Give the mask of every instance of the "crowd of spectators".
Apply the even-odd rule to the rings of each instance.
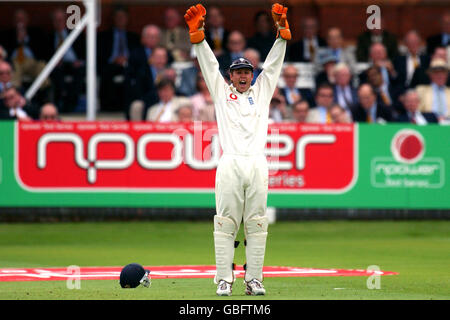
[[[272,122],[327,123],[367,122],[372,123],[403,122],[422,124],[433,123],[448,123],[450,119],[450,13],[443,13],[441,18],[441,33],[425,38],[416,30],[410,30],[401,38],[383,27],[362,32],[351,46],[344,43],[345,36],[339,27],[329,27],[324,38],[319,36],[319,21],[312,16],[302,20],[300,40],[289,42],[281,78],[270,104],[269,118]],[[214,105],[198,65],[181,12],[171,6],[164,11],[164,25],[148,24],[143,27],[140,35],[128,30],[129,14],[125,7],[114,9],[111,28],[98,33],[97,54],[97,73],[99,82],[98,111],[122,112],[124,119],[134,121],[215,121]],[[43,120],[59,120],[62,114],[77,112],[84,109],[83,92],[85,85],[85,58],[86,46],[84,37],[79,37],[65,54],[30,102],[23,95],[70,32],[66,26],[66,12],[57,8],[51,15],[53,30],[47,33],[29,25],[28,13],[21,9],[16,11],[11,29],[0,32],[0,119]],[[255,67],[253,82],[262,71],[261,67],[275,39],[273,24],[269,11],[257,12],[254,18],[255,33],[246,39],[241,30],[227,30],[224,17],[219,7],[210,7],[206,22],[206,39],[217,58],[222,75],[228,80],[228,67],[235,58],[246,57]],[[312,85],[306,86],[299,85],[304,64],[310,65]]]

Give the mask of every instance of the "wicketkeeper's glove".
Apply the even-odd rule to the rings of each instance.
[[[275,3],[272,7],[272,16],[275,24],[277,28],[277,39],[280,35],[283,39],[287,40],[291,40],[291,33],[287,19],[286,13],[287,13],[288,8],[281,5],[277,3]]]
[[[199,43],[204,40],[205,36],[204,31],[204,17],[206,14],[206,10],[200,3],[195,6],[191,6],[186,12],[184,18],[186,22],[189,27],[189,31],[191,43],[196,44],[194,43]]]

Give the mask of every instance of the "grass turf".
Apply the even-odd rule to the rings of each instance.
[[[244,295],[244,286],[240,277],[233,287],[233,296],[225,299],[281,299],[285,300],[308,299],[400,299],[405,300],[450,299],[450,221],[310,221],[306,222],[279,222],[270,226],[265,265],[349,269],[365,269],[371,265],[378,265],[382,270],[399,272],[399,275],[381,277],[381,289],[369,290],[366,285],[367,277],[324,277],[266,278],[264,282],[267,290],[267,295],[263,297],[248,297]],[[202,222],[113,222],[103,223],[0,224],[0,268],[88,266],[122,266],[131,262],[137,262],[143,265],[214,265],[212,223]],[[224,299],[215,296],[215,286],[211,279],[153,279],[151,288],[121,289],[116,280],[81,280],[81,290],[67,290],[65,281],[0,282],[0,299],[122,299],[178,299],[201,300]],[[235,262],[242,265],[245,261],[244,248],[242,244],[236,251]],[[242,227],[237,239],[243,241]]]

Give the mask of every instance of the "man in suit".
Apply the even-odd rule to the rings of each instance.
[[[282,75],[285,85],[284,87],[280,88],[280,93],[284,96],[285,100],[288,105],[292,105],[297,102],[301,100],[306,100],[310,106],[315,106],[313,94],[310,89],[304,88],[297,88],[297,81],[299,74],[297,69],[293,64],[288,64],[284,67]]]
[[[26,100],[15,87],[9,87],[3,91],[0,96],[1,100],[0,105],[0,119],[9,120],[14,120],[29,121],[37,118],[38,114],[37,108],[32,104],[26,101]]]
[[[413,88],[420,84],[425,84],[429,81],[426,73],[430,60],[429,56],[421,52],[422,40],[420,34],[415,30],[411,30],[404,36],[404,43],[407,49],[407,53],[405,55],[401,55],[396,58],[394,62],[395,69],[399,77],[398,82],[405,88]]]
[[[334,101],[338,104],[350,115],[351,113],[351,108],[358,103],[357,89],[353,87],[351,83],[352,77],[351,71],[349,66],[344,63],[338,63],[334,68],[333,72],[334,72],[335,83],[333,87],[334,95]]]
[[[85,44],[83,37],[79,37],[67,51],[62,58],[51,74],[52,86],[55,104],[58,106],[60,112],[72,112],[77,108],[80,96],[84,89],[85,69]],[[50,47],[52,56],[71,32],[66,27],[67,16],[64,10],[58,8],[52,12],[52,18],[53,30],[50,34],[49,41],[49,49]]]
[[[349,47],[344,47],[344,40],[341,29],[333,27],[328,30],[326,41],[327,39],[327,48],[336,59],[337,63],[344,63],[351,68],[349,69],[354,71],[356,63],[356,58],[353,50]]]
[[[327,45],[325,40],[318,35],[319,28],[317,19],[312,17],[308,17],[303,20],[302,28],[303,26],[303,33],[302,38],[298,41],[293,43],[288,49],[288,61],[295,62],[309,62],[316,63],[318,60],[318,52],[320,48],[325,48]]]
[[[224,51],[221,55],[217,57],[222,74],[226,77],[228,77],[228,68],[234,60],[238,59],[243,57],[246,46],[246,40],[244,36],[240,31],[234,30],[229,34],[226,51]]]
[[[419,109],[420,102],[420,98],[416,90],[410,89],[404,95],[403,102],[406,112],[403,114],[399,115],[396,119],[397,122],[412,123],[412,124],[425,125],[429,123],[438,123],[438,119],[435,113],[431,112],[420,112]]]
[[[224,26],[224,18],[219,8],[215,7],[208,8],[207,22],[206,20],[207,27],[205,31],[205,38],[207,42],[213,51],[216,57],[221,55],[227,50],[228,44],[228,40],[230,32]]]
[[[384,123],[392,121],[392,114],[390,108],[386,107],[381,103],[377,101],[376,95],[372,87],[368,84],[362,84],[358,90],[358,96],[359,104],[355,105],[351,110],[352,114],[352,117],[355,122],[376,123]]]
[[[189,58],[189,54],[191,50],[191,44],[189,40],[189,34],[190,33],[186,32],[185,28],[180,26],[181,21],[182,21],[180,13],[174,8],[167,8],[164,14],[164,22],[165,26],[162,30],[161,35],[161,46],[165,47],[168,51],[175,61],[187,61]]]
[[[433,59],[427,72],[431,81],[431,85],[422,85],[416,87],[421,102],[419,108],[421,112],[433,112],[437,114],[440,121],[450,117],[450,88],[446,86],[449,70],[448,64],[444,60],[438,59]]]
[[[333,87],[325,82],[317,89],[315,99],[316,103],[316,107],[312,108],[308,113],[307,122],[310,123],[327,124],[331,124],[332,120],[330,110],[334,103],[333,100]]]
[[[441,18],[441,32],[438,34],[433,35],[427,38],[427,51],[428,55],[432,56],[437,46],[438,47],[446,47],[450,45],[450,11],[448,11],[443,14]]]
[[[158,103],[150,107],[146,119],[147,121],[160,122],[171,122],[178,121],[178,114],[177,112],[179,108],[185,105],[190,105],[190,99],[185,97],[177,97],[175,94],[175,85],[171,80],[163,78],[157,85],[157,90],[159,99]]]
[[[135,33],[127,30],[128,20],[128,13],[126,9],[122,7],[117,7],[113,14],[113,26],[109,29],[99,34],[98,43],[98,65],[100,77],[100,96],[101,110],[123,110],[125,105],[124,87],[125,75],[125,69],[128,63],[130,52],[139,46],[139,36]]]

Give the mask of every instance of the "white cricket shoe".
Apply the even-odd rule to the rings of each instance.
[[[224,280],[220,280],[218,284],[217,290],[216,293],[219,296],[231,296],[232,292],[232,284]]]
[[[246,282],[245,281],[246,287],[245,294],[248,295],[265,295],[266,292],[264,287],[262,283],[258,280],[257,279],[253,279],[253,280]]]

